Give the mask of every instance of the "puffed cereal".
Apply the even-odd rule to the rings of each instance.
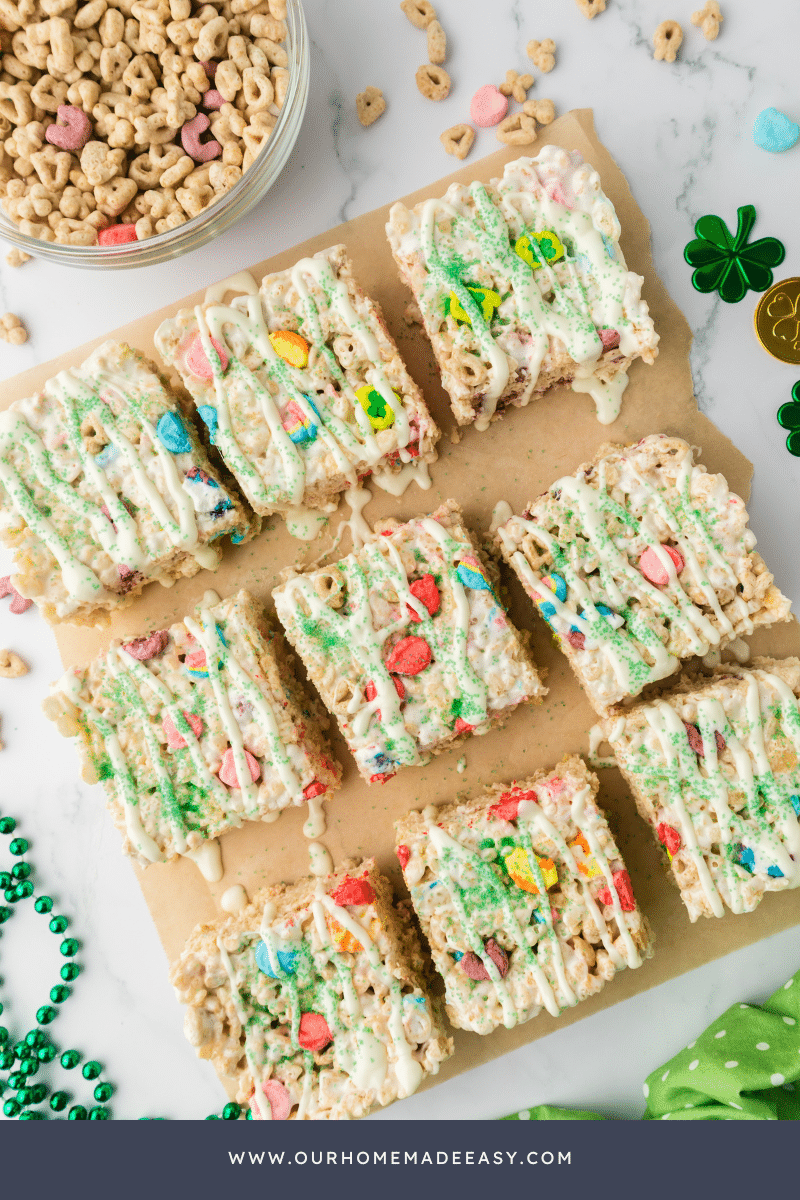
[[[446,152],[462,161],[469,153],[475,140],[475,131],[469,124],[457,124],[444,132],[440,138]]]
[[[427,29],[430,24],[437,19],[437,14],[432,4],[427,0],[402,0],[400,7],[411,23],[418,29]]]
[[[526,48],[526,54],[538,69],[544,73],[549,73],[555,67],[555,57],[556,45],[553,39],[548,38],[541,42],[534,40],[529,41]]]
[[[450,76],[443,67],[431,64],[424,64],[418,68],[415,76],[418,89],[426,98],[436,101],[444,100],[449,94],[451,86]]]
[[[434,20],[427,26],[427,45],[429,61],[433,64],[441,65],[446,61],[446,55],[447,45],[445,32],[438,20]]]
[[[588,19],[592,19],[597,15],[605,11],[606,7],[606,0],[576,0],[578,6],[582,12]]]
[[[363,127],[368,127],[372,124],[385,112],[386,102],[380,88],[370,86],[356,97],[356,107],[359,120]]]
[[[676,20],[665,20],[657,28],[653,35],[654,57],[655,61],[664,61],[668,63],[674,63],[679,49],[683,40],[683,33],[682,28]]]
[[[0,678],[17,678],[23,676],[28,673],[28,667],[18,654],[7,649],[0,649]]]
[[[28,340],[28,333],[20,318],[14,314],[9,312],[0,317],[0,338],[9,343],[15,345],[20,345],[24,343]]]
[[[549,125],[555,119],[555,106],[553,101],[549,99],[542,99],[540,100],[527,100],[523,106],[523,113],[532,118],[540,125]]]
[[[528,91],[533,86],[533,77],[529,74],[520,75],[514,69],[509,69],[506,73],[505,81],[499,87],[499,91],[506,96],[512,96],[517,102],[522,103],[526,100]]]
[[[507,145],[528,145],[534,142],[536,138],[536,123],[533,117],[523,112],[517,112],[506,117],[497,125],[497,139]]]
[[[700,28],[707,41],[715,40],[719,34],[720,26],[724,18],[721,12],[718,0],[706,0],[704,8],[692,14],[691,21],[693,25]]]
[[[22,265],[26,262],[30,260],[32,256],[14,246],[6,256],[6,261],[10,267],[16,268]]]

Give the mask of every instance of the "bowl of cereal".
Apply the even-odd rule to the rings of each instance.
[[[179,256],[220,235],[260,201],[278,177],[298,137],[308,97],[310,56],[307,30],[300,0],[225,0],[215,5],[183,0],[90,0],[77,9],[61,5],[62,15],[49,17],[37,0],[35,15],[23,15],[21,3],[9,0],[2,12],[3,79],[0,93],[0,235],[25,252],[63,264],[89,268],[126,268],[150,265]]]

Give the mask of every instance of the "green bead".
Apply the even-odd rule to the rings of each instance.
[[[69,1120],[87,1120],[87,1109],[82,1105],[75,1105],[69,1110],[68,1117]]]
[[[50,919],[49,926],[50,931],[57,934],[61,934],[67,929],[69,922],[67,918],[63,916],[56,916]]]
[[[36,899],[34,906],[37,913],[46,914],[52,910],[53,902],[49,896],[43,895]]]
[[[39,1024],[46,1025],[52,1022],[57,1015],[57,1010],[47,1005],[39,1008],[36,1013],[36,1019]]]
[[[95,1060],[90,1060],[85,1063],[82,1069],[82,1074],[85,1079],[90,1080],[98,1079],[102,1071],[102,1067],[100,1063]]]
[[[21,1112],[21,1107],[16,1100],[10,1099],[3,1104],[3,1112],[6,1117],[12,1118],[17,1116]]]
[[[19,1120],[47,1120],[45,1114],[37,1111],[27,1111],[20,1114]]]
[[[35,1029],[28,1032],[25,1037],[25,1044],[29,1047],[35,1049],[45,1044],[45,1036],[39,1029]]]
[[[19,1104],[23,1106],[23,1107],[28,1106],[34,1102],[33,1097],[34,1095],[33,1088],[27,1087],[23,1087],[17,1091],[17,1095],[16,1098]]]
[[[56,1047],[50,1044],[47,1044],[37,1049],[36,1054],[40,1062],[46,1064],[52,1062],[57,1053]]]
[[[29,1089],[33,1096],[32,1102],[35,1104],[41,1103],[47,1096],[48,1092],[48,1086],[41,1082],[34,1085]]]
[[[0,925],[4,924],[10,918],[12,914],[12,910],[5,906],[0,906]]]
[[[239,1104],[235,1102],[229,1102],[223,1107],[222,1118],[224,1120],[238,1120],[241,1114],[241,1108]]]
[[[74,1068],[80,1063],[81,1055],[75,1048],[62,1053],[60,1060],[61,1066],[65,1069],[69,1070]]]
[[[0,1026],[0,1045],[4,1045],[8,1042],[9,1038],[9,1032],[6,1027]]]
[[[2,871],[0,874],[0,888],[4,889],[10,887],[12,884],[12,875],[6,871]]]
[[[27,1077],[36,1073],[41,1065],[35,1056],[24,1057],[21,1061],[19,1069],[22,1074]]]
[[[50,1099],[49,1104],[51,1109],[56,1112],[62,1111],[66,1106],[70,1098],[69,1094],[65,1091],[60,1090],[53,1093]]]
[[[61,942],[59,949],[63,957],[72,957],[77,953],[80,947],[80,944],[76,938],[68,938]]]
[[[29,1048],[25,1040],[21,1040],[15,1043],[13,1048],[15,1053],[18,1058],[21,1058],[28,1053]]]
[[[50,992],[50,1000],[55,1004],[62,1004],[68,999],[71,994],[71,989],[62,984],[53,987]]]
[[[89,1112],[89,1120],[108,1120],[110,1116],[110,1113],[108,1109],[102,1106],[95,1106]]]
[[[12,817],[2,817],[0,820],[0,833],[6,835],[12,833],[16,827],[16,820]]]
[[[11,873],[14,879],[19,880],[25,880],[30,876],[32,868],[27,862],[20,862],[13,865]]]
[[[18,1070],[11,1073],[8,1078],[8,1084],[15,1091],[25,1087],[27,1082],[27,1076]]]
[[[220,1114],[211,1114],[206,1117],[205,1120],[218,1120],[222,1118],[218,1115]]]
[[[9,903],[15,903],[17,899],[16,892],[16,884],[12,887],[6,888],[3,893],[5,900]]]
[[[33,885],[29,880],[26,880],[17,884],[14,890],[16,899],[19,900],[28,898],[33,895],[34,890]]]
[[[1,1016],[4,1010],[4,1007],[1,1001],[0,1003],[0,1014]]]
[[[102,1082],[95,1087],[93,1094],[94,1099],[100,1103],[106,1103],[113,1096],[114,1086],[107,1082]]]
[[[249,1107],[246,1113],[246,1120],[254,1120],[252,1111]]]
[[[29,850],[29,844],[27,840],[23,838],[14,838],[9,846],[10,853],[15,856],[22,856]]]
[[[80,965],[73,961],[65,964],[60,968],[60,977],[67,982],[73,982],[79,976],[81,969]]]
[[[0,1069],[7,1071],[13,1066],[16,1059],[16,1056],[12,1049],[8,1049],[0,1051]]]

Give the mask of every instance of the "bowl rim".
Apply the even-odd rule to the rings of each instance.
[[[196,216],[176,228],[140,241],[118,245],[73,246],[41,240],[23,233],[0,205],[0,237],[34,257],[67,266],[86,269],[133,269],[172,260],[201,247],[227,230],[261,200],[277,180],[298,138],[308,101],[310,78],[310,50],[308,32],[301,0],[287,0],[287,28],[286,47],[289,59],[289,85],[277,122],[265,146],[248,170],[231,190]]]

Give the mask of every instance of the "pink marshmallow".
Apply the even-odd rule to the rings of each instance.
[[[203,61],[200,63],[209,79],[213,79],[216,73],[218,62],[211,60],[213,61]]]
[[[100,245],[119,245],[137,241],[138,239],[134,223],[120,223],[106,228],[99,231],[98,236],[98,241]]]
[[[12,599],[8,610],[13,614],[18,615],[23,613],[32,606],[33,601],[21,596],[17,589],[12,585],[10,576],[0,577],[0,598],[10,594]]]
[[[193,119],[185,123],[181,130],[181,142],[185,151],[194,161],[204,163],[216,158],[222,153],[222,147],[218,142],[212,139],[204,143],[200,143],[200,135],[208,130],[210,126],[210,119],[204,113],[198,113]]]
[[[508,110],[509,100],[492,84],[488,84],[478,89],[472,99],[470,106],[470,116],[472,121],[480,127],[488,127],[498,124],[505,116]]]
[[[200,378],[209,380],[213,379],[213,370],[204,349],[200,335],[196,334],[189,344],[185,354],[185,366],[194,375]],[[229,359],[227,353],[215,338],[211,337],[210,342],[220,358],[221,369],[223,373],[227,370]]]
[[[184,748],[187,744],[185,738],[178,730],[170,715],[165,715],[162,722],[162,726],[167,739],[167,745],[170,750]],[[183,715],[191,728],[196,738],[200,737],[204,727],[202,718],[195,714],[183,710]]]
[[[236,772],[233,751],[230,747],[224,753],[221,766],[218,773],[221,781],[229,787],[238,789],[240,786]],[[252,782],[256,782],[260,778],[261,772],[259,763],[249,751],[244,750],[245,757],[250,773]]]
[[[657,553],[652,547],[648,547],[641,555],[639,561],[639,568],[642,573],[649,581],[658,586],[665,586],[669,581],[669,572]],[[673,561],[677,575],[684,570],[685,562],[679,550],[672,546],[664,544],[661,547]]]
[[[207,109],[212,110],[219,110],[226,102],[221,93],[215,89],[211,89],[202,95],[202,106]]]
[[[83,110],[75,106],[69,105],[60,105],[57,109],[57,121],[48,126],[45,132],[45,137],[48,142],[65,151],[80,152],[89,140],[92,132],[91,122]]]
[[[270,1079],[261,1085],[263,1093],[267,1100],[270,1109],[272,1120],[288,1120],[292,1107],[292,1100],[286,1088],[279,1080]],[[262,1119],[260,1110],[254,1098],[251,1102],[251,1111],[255,1119]]]
[[[164,652],[169,640],[169,634],[167,630],[158,630],[147,636],[138,638],[128,643],[123,644],[122,649],[126,651],[130,656],[139,661],[146,661],[159,656]]]

